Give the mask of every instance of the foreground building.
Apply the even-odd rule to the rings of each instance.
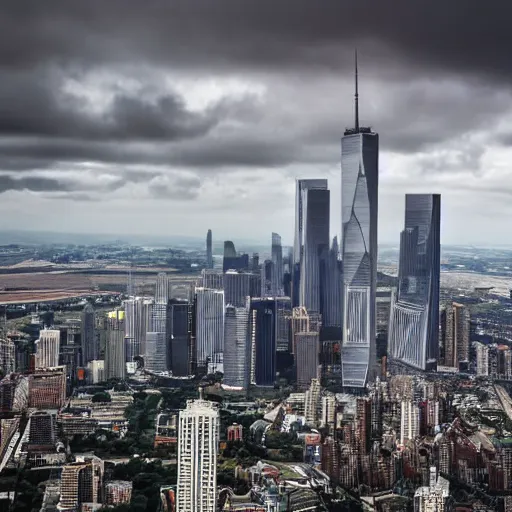
[[[368,127],[359,127],[357,76],[357,60],[356,63],[355,127],[346,130],[341,140],[342,196],[342,234],[343,294],[342,371],[342,386],[352,388],[363,388],[372,376],[376,358],[375,337],[375,315],[377,264],[378,190],[378,178],[379,136]]]
[[[397,299],[393,307],[390,329],[389,351],[391,357],[420,370],[435,369],[438,357],[439,293],[440,267],[440,194],[406,194],[405,227],[401,234],[398,290]]]
[[[188,401],[186,410],[181,410],[179,416],[177,505],[176,509],[182,512],[217,512],[217,502],[216,475],[220,420],[217,404],[202,399],[202,390],[200,398],[196,400]]]

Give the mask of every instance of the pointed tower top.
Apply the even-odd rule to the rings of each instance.
[[[355,51],[355,131],[359,133],[359,108],[358,101],[359,97],[358,92],[358,69],[357,52],[357,48]]]

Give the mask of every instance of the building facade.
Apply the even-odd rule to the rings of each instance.
[[[83,364],[85,365],[91,361],[99,358],[99,345],[95,330],[96,322],[94,307],[89,303],[85,305],[85,306],[82,312],[81,319],[81,340],[83,359]]]
[[[249,307],[237,307],[230,305],[226,306],[225,319],[224,358],[224,372],[223,383],[228,386],[243,388],[247,389],[249,382],[249,371],[250,367],[247,363],[250,359],[250,349],[248,323],[249,317]]]
[[[310,386],[312,379],[319,378],[318,372],[319,364],[319,348],[320,344],[319,339],[319,333],[315,332],[301,332],[296,334],[295,338],[296,344],[296,357],[297,387],[301,390],[306,390]]]
[[[165,332],[148,332],[146,335],[146,352],[144,356],[144,368],[151,371],[158,372],[165,372],[167,369],[166,346],[166,336]]]
[[[444,366],[460,369],[461,363],[469,363],[470,325],[470,314],[468,308],[461,304],[454,302],[445,306],[441,312],[441,341],[442,359]]]
[[[440,258],[440,194],[406,194],[405,229],[401,232],[398,288],[396,300],[393,307],[390,329],[389,350],[391,357],[415,368],[422,370],[435,368],[438,358],[438,346]]]
[[[206,268],[209,269],[213,269],[213,262],[212,241],[212,231],[210,228],[207,233],[206,242]]]
[[[36,368],[44,368],[55,367],[59,365],[60,343],[60,330],[44,329],[40,331],[39,338],[35,343],[36,347],[36,353],[35,360]]]

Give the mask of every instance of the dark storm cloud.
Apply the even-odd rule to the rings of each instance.
[[[28,190],[36,192],[53,191],[69,191],[68,186],[56,179],[39,177],[31,177],[27,176],[19,178],[15,178],[8,175],[0,175],[0,193],[1,193],[11,190],[15,190],[19,191],[24,190]]]

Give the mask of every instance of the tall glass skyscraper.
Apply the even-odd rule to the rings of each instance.
[[[342,386],[360,388],[365,386],[371,375],[376,358],[375,339],[376,334],[375,321],[377,254],[378,188],[378,170],[379,136],[369,128],[359,126],[358,108],[357,65],[356,61],[356,104],[355,128],[346,130],[341,140],[342,194],[342,251],[343,273],[343,320],[342,359]]]
[[[306,210],[305,201],[307,190],[314,189],[327,190],[328,183],[326,179],[297,179],[296,184],[295,217],[295,227],[293,257],[293,264],[291,269],[292,275],[292,307],[299,306],[300,298],[300,274],[304,243],[304,222],[307,214]]]
[[[438,353],[439,307],[440,255],[440,194],[406,194],[405,229],[401,233],[398,288],[397,299],[393,307],[390,328],[390,355],[397,360],[421,370],[435,369]]]
[[[274,265],[273,267],[272,282],[272,291],[274,296],[281,296],[284,294],[283,289],[283,269],[284,271],[283,262],[281,236],[276,233],[272,233],[271,252],[272,261]]]
[[[206,242],[206,268],[211,269],[213,268],[213,264],[212,243],[212,232],[210,228],[207,233]]]

